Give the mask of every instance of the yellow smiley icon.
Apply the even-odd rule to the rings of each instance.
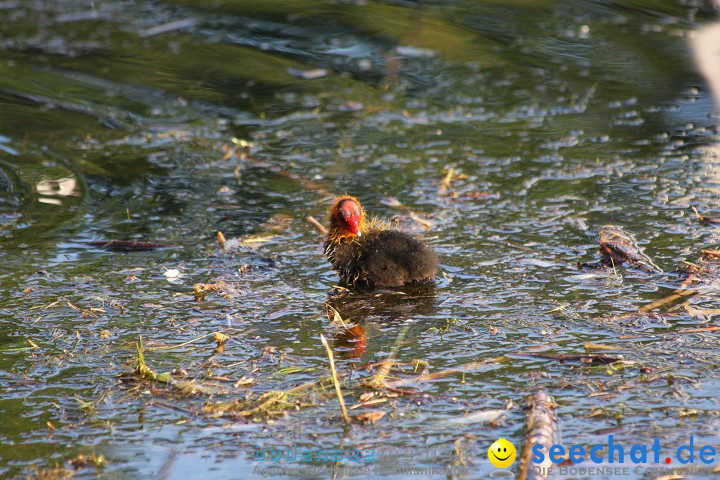
[[[488,456],[491,463],[498,468],[507,468],[514,463],[516,456],[516,450],[512,443],[503,438],[500,438],[492,444],[488,450]]]

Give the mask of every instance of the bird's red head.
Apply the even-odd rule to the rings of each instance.
[[[364,210],[357,198],[348,195],[344,195],[337,198],[330,211],[330,236],[336,241],[340,241],[344,238],[356,236],[361,236],[365,223],[365,215]]]
[[[360,227],[362,216],[362,210],[360,206],[357,202],[350,199],[346,199],[338,203],[337,211],[339,215],[339,219],[352,234],[360,234]]]

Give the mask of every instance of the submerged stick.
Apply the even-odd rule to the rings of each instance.
[[[215,335],[216,332],[205,334],[185,342],[179,344],[156,347],[151,347],[145,349],[151,351],[168,350],[182,347],[196,342],[210,336]]]
[[[338,399],[342,413],[344,419],[346,423],[350,423],[350,418],[348,414],[338,379],[334,361],[333,353],[324,336],[325,335],[320,334],[321,341],[327,352],[329,360],[332,377],[335,389]]]
[[[403,378],[383,383],[384,387],[392,388],[406,385],[412,383],[420,383],[446,377],[459,373],[463,374],[477,370],[492,364],[507,363],[511,361],[510,357],[500,356],[484,360],[472,362],[464,364],[451,368],[431,373],[424,374],[409,378]],[[391,366],[394,362],[387,361]]]
[[[680,284],[680,288],[676,289],[669,295],[642,307],[637,311],[640,313],[646,313],[685,297],[691,297],[699,293],[699,290],[686,288],[694,282],[694,278],[691,274]],[[681,305],[688,303],[690,299],[688,299],[683,302],[667,310],[668,311],[672,311],[677,308],[681,308]]]
[[[699,290],[691,289],[677,289],[670,295],[642,307],[638,311],[642,313],[645,313],[658,308],[669,303],[671,303],[679,299],[697,294]]]
[[[556,404],[552,396],[540,391],[526,398],[527,408],[525,429],[526,435],[520,459],[520,466],[517,480],[547,480],[551,471],[552,463],[547,453],[552,445],[559,443],[559,431],[555,414]],[[540,464],[531,464],[532,450],[535,445],[541,445],[545,451],[546,456],[544,462]]]
[[[720,326],[712,326],[708,327],[702,327],[682,329],[676,331],[668,332],[664,332],[650,333],[642,335],[622,335],[617,338],[622,340],[631,339],[636,339],[657,336],[662,336],[660,337],[668,336],[690,334],[694,333],[711,332],[720,331]]]
[[[404,338],[409,328],[409,325],[405,325],[399,333],[395,341],[394,345],[385,361],[381,365],[376,374],[364,383],[371,388],[388,387],[385,380],[391,368],[395,362],[400,345]]]
[[[511,355],[526,356],[561,361],[577,361],[583,364],[594,365],[606,365],[624,361],[623,356],[614,356],[603,354],[587,354],[583,355],[563,354],[537,353],[533,352],[516,352]]]

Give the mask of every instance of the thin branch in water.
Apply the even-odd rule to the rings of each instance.
[[[339,382],[335,366],[333,354],[331,349],[324,336],[325,335],[320,334],[321,341],[327,352],[329,360],[332,377],[335,389],[341,409],[343,417],[346,423],[350,423],[351,421],[347,411],[346,407]]]
[[[308,216],[307,218],[306,216],[306,221],[315,227],[318,231],[320,233],[323,235],[327,235],[328,234],[328,230],[317,220],[313,217],[312,216]]]

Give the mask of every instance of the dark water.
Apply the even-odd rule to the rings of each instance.
[[[564,445],[606,443],[608,431],[625,446],[660,438],[669,453],[693,436],[696,445],[717,444],[720,378],[717,333],[660,334],[715,324],[712,314],[608,321],[608,316],[632,312],[673,292],[677,267],[720,242],[717,227],[699,225],[690,208],[720,218],[717,104],[689,43],[718,18],[710,4],[692,1],[542,2],[341,2],[217,1],[210,6],[188,1],[9,1],[0,1],[0,476],[16,477],[62,466],[79,454],[105,456],[104,477],[255,478],[254,446],[279,447],[404,449],[410,452],[402,461],[379,460],[374,467],[454,467],[436,478],[486,478],[492,470],[486,450],[500,436],[523,445],[523,398],[540,388],[555,396]],[[442,270],[435,289],[353,295],[333,304],[346,320],[364,326],[367,348],[355,359],[341,330],[326,317],[327,292],[337,281],[305,216],[323,217],[333,194],[355,194],[374,215],[398,218],[441,252]],[[470,372],[411,385],[416,395],[393,395],[384,403],[351,411],[385,410],[386,416],[373,425],[343,426],[336,399],[328,394],[276,418],[213,417],[199,412],[204,405],[293,387],[329,375],[320,333],[335,346],[349,406],[358,402],[367,363],[383,361],[394,349],[399,362],[425,361],[427,373],[506,355],[504,360]],[[636,270],[578,271],[575,263],[597,259],[595,231],[605,223],[624,226],[667,273],[652,276]],[[144,339],[147,362],[157,371],[181,371],[226,393],[183,395],[161,384],[119,382],[119,375],[132,370],[138,335]],[[611,346],[625,364],[594,366],[519,355],[522,351],[583,355],[586,344]],[[107,239],[161,242],[179,247],[148,252],[110,253],[84,244]],[[192,284],[226,281],[227,293],[195,301]],[[690,306],[705,311],[720,308],[712,283]],[[263,240],[221,251],[215,242],[218,229],[230,238]],[[210,337],[170,349],[216,331],[232,337],[221,354]],[[496,409],[506,410],[493,422],[465,415]],[[391,371],[391,378],[412,376],[413,366]],[[94,466],[76,470],[76,477],[95,476]],[[232,386],[242,376],[256,379],[252,386]],[[632,468],[627,478],[656,478]],[[426,459],[427,448],[439,452],[440,461]],[[451,167],[454,174],[447,189],[442,182]],[[328,471],[295,477],[326,478]],[[387,469],[385,478],[409,478]],[[410,219],[411,211],[431,228]]]

